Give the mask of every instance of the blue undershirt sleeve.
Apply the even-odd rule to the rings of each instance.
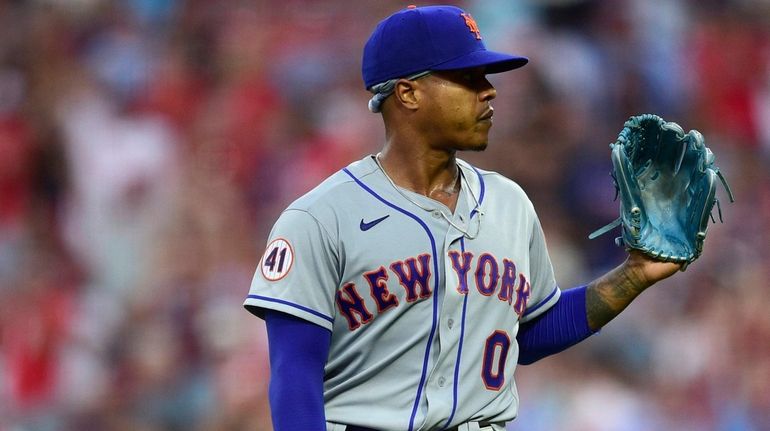
[[[562,351],[595,333],[588,325],[586,310],[586,286],[579,287],[562,291],[561,296],[554,306],[541,315],[528,322],[521,324],[517,336],[520,352],[518,363],[524,365],[533,363],[545,357]]]
[[[324,367],[327,360],[331,339],[331,332],[323,327],[297,317],[279,311],[265,310],[265,317],[268,336],[271,373],[269,388],[269,397],[274,431],[292,431],[297,430],[326,431],[323,394]]]

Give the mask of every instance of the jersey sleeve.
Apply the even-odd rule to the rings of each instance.
[[[334,319],[334,294],[339,283],[338,259],[334,242],[328,232],[311,214],[304,210],[288,209],[281,215],[271,231],[265,251],[257,266],[244,307],[259,317],[264,318],[264,309],[270,309],[280,311],[314,323],[331,330]]]
[[[525,310],[521,318],[522,323],[528,321],[543,313],[554,305],[558,300],[561,292],[556,283],[552,264],[549,256],[543,231],[539,219],[535,216],[530,239],[530,278],[531,276],[530,296]]]

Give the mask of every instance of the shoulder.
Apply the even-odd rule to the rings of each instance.
[[[370,160],[370,155],[350,164],[327,178],[312,189],[292,202],[284,211],[282,216],[292,212],[306,213],[321,224],[333,224],[338,217],[357,205],[360,188],[357,181],[370,175],[376,171],[376,164]]]

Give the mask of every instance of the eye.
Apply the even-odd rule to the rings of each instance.
[[[484,69],[479,68],[477,69],[471,69],[462,71],[459,78],[461,82],[465,84],[470,86],[474,86],[484,81],[485,77]]]

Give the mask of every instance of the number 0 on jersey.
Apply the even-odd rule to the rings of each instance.
[[[293,254],[293,250],[289,242],[282,238],[277,238],[270,243],[267,247],[264,255],[261,261],[261,270],[264,277],[269,280],[276,281],[281,279],[288,274],[292,266],[294,258]]]

